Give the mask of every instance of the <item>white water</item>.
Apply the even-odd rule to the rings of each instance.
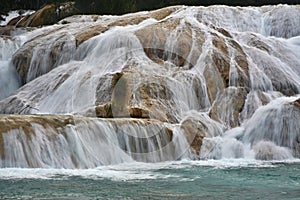
[[[14,10],[16,11],[10,11],[6,17],[6,15],[2,15],[2,17],[5,19],[2,21],[0,21],[0,26],[4,26],[8,24],[11,20],[19,16],[20,16],[20,11],[18,10]],[[35,11],[30,10],[26,11],[23,11],[23,9],[21,15],[24,16],[29,15],[35,12]]]
[[[292,159],[299,156],[299,109],[293,105],[293,101],[299,99],[300,77],[299,6],[279,6],[233,8],[224,6],[200,7],[183,7],[161,21],[147,19],[138,24],[113,27],[77,46],[77,36],[95,26],[106,26],[120,19],[119,17],[103,17],[95,20],[88,17],[69,18],[70,24],[49,26],[6,40],[2,38],[0,81],[0,114],[63,114],[70,113],[74,115],[95,116],[95,106],[104,105],[116,100],[118,91],[126,93],[122,105],[125,113],[119,114],[118,107],[112,107],[113,117],[130,117],[129,108],[140,108],[148,110],[150,118],[168,122],[162,126],[172,129],[174,136],[170,145],[164,146],[167,140],[164,134],[153,141],[148,134],[160,132],[155,126],[145,126],[141,120],[137,124],[117,125],[111,122],[84,123],[76,126],[66,126],[62,133],[55,129],[49,131],[59,135],[55,139],[49,137],[47,128],[34,124],[33,138],[29,141],[22,129],[12,130],[8,133],[3,134],[6,158],[2,162],[1,167],[23,167],[94,168],[100,165],[116,164],[136,160],[151,162],[179,159],[187,152],[184,134],[180,126],[191,114],[201,123],[206,124],[203,129],[205,133],[200,155],[188,156],[203,159],[262,159],[273,160]],[[22,80],[24,84],[14,95],[8,96],[21,86],[14,67],[29,66]],[[120,71],[123,75],[112,89],[113,77]],[[219,127],[210,128],[212,119],[225,127],[221,132]],[[129,133],[131,137],[125,137],[118,138],[117,133],[121,130]],[[197,115],[213,118],[207,121]],[[152,56],[143,50],[152,49]],[[21,56],[29,54],[28,61]],[[141,17],[144,13],[137,13],[136,18]],[[147,41],[143,41],[143,35],[147,35]],[[225,69],[228,62],[228,78]]]
[[[276,167],[274,164],[283,162],[288,163],[299,163],[299,159],[294,160],[274,161],[271,162],[245,159],[225,159],[221,160],[194,161],[186,160],[166,162],[156,163],[133,162],[114,165],[101,166],[91,169],[51,169],[39,168],[33,169],[11,168],[4,168],[0,169],[0,175],[1,179],[45,179],[62,180],[72,176],[78,176],[83,178],[96,180],[103,179],[109,179],[113,181],[136,181],[158,179],[163,179],[176,178],[179,180],[188,181],[192,181],[196,179],[200,179],[203,177],[195,175],[192,179],[173,174],[168,176],[166,173],[161,173],[160,170],[173,170],[171,169],[179,170],[181,169],[186,170],[195,166],[208,166],[217,169],[228,169],[245,167],[248,168],[269,168]]]
[[[98,166],[128,162],[133,162],[133,158],[136,160],[146,162],[155,162],[179,159],[189,152],[188,145],[182,131],[176,127],[171,127],[173,133],[171,137],[167,135],[167,130],[164,124],[135,120],[137,121],[125,120],[121,119],[113,122],[104,120],[91,120],[83,119],[79,121],[75,121],[75,125],[66,125],[66,127],[57,129],[50,124],[40,124],[32,123],[30,129],[33,131],[31,136],[22,128],[9,131],[9,132],[2,135],[4,144],[3,149],[4,156],[0,163],[0,167],[43,168],[94,168]]]
[[[21,41],[16,38],[4,37],[0,37],[0,100],[1,100],[7,97],[13,92],[17,90],[21,85],[20,79],[18,74],[14,66],[12,65],[11,60],[12,55],[15,53],[20,46],[21,45]]]

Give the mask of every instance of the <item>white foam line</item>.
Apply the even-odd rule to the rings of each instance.
[[[234,159],[223,159],[221,160],[203,160],[195,161],[185,160],[168,162],[154,163],[139,163],[141,162],[124,163],[116,165],[102,166],[92,169],[43,169],[13,168],[4,168],[0,169],[0,180],[3,179],[65,179],[69,177],[76,176],[89,179],[109,179],[115,181],[121,181],[144,180],[157,179],[180,178],[180,175],[158,173],[158,170],[165,169],[186,169],[197,166],[204,166],[223,169],[224,168],[247,167],[255,167],[259,168],[264,167],[275,167],[279,164],[284,163],[289,164],[300,163],[300,159],[277,161],[260,161],[256,160]],[[186,182],[188,180],[182,179]]]

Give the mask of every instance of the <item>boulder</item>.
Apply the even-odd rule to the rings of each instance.
[[[231,86],[238,87],[245,87],[250,88],[250,77],[248,65],[247,56],[240,45],[236,41],[231,39],[225,32],[226,36],[214,33],[211,33],[212,37],[212,48],[205,61],[205,65],[204,76],[206,80],[207,84],[207,88],[210,100],[212,102],[217,98],[217,94],[221,93],[224,89]]]
[[[223,127],[219,124],[216,122],[212,120],[205,114],[193,113],[193,115],[191,115],[185,118],[181,123],[181,128],[184,132],[187,139],[187,141],[190,145],[191,149],[199,156],[200,154],[202,145],[204,138],[210,138],[221,135],[223,131],[222,132]]]
[[[175,19],[166,19],[158,23],[150,25],[136,31],[135,34],[139,39],[143,46],[145,52],[148,56],[151,59],[155,62],[160,63],[164,61],[171,61],[175,66],[182,67],[186,65],[188,68],[192,68],[196,64],[199,57],[202,51],[202,45],[205,39],[204,32],[200,28],[194,27],[189,23],[183,20],[174,18]],[[171,44],[166,45],[167,42],[171,42]],[[177,33],[175,38],[173,33]]]
[[[156,76],[152,76],[139,71],[133,66],[130,67],[128,66],[121,72],[114,75],[111,82],[112,86],[112,92],[111,99],[109,103],[103,104],[96,106],[96,113],[97,117],[104,118],[139,118],[156,119],[165,122],[175,122],[177,121],[176,117],[172,111],[171,103],[170,99],[172,95],[171,94],[166,84],[162,81],[164,77]]]
[[[53,30],[51,29],[45,30],[44,34],[40,35],[25,43],[13,56],[12,61],[17,70],[21,77],[24,83],[26,83],[50,71],[58,66],[67,62],[73,57],[76,49],[75,39],[71,36],[70,31],[67,30],[66,27],[60,26]]]
[[[300,109],[300,98],[298,99],[293,102],[294,106]]]
[[[197,155],[201,154],[200,153],[201,148],[203,139],[206,135],[207,128],[205,124],[201,123],[201,121],[198,121],[194,119],[187,119],[182,123],[181,127],[184,131],[188,142]]]
[[[0,26],[0,36],[11,36],[11,32],[15,31],[17,29],[13,26]]]
[[[247,88],[240,88],[230,87],[225,89],[223,93],[220,94],[214,103],[209,113],[209,115],[211,118],[232,128],[235,127],[239,126],[240,124],[239,116],[242,111],[244,107],[245,101],[247,97],[247,92],[248,94]]]
[[[34,13],[30,15],[26,16],[19,20],[18,21],[16,25],[18,27],[36,27],[54,24],[58,22],[60,20],[68,16],[76,14],[78,11],[75,7],[75,3],[73,2],[67,2],[65,3],[61,3],[58,5],[53,4],[47,5],[43,7]]]

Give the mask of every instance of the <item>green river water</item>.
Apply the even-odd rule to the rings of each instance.
[[[223,160],[221,161],[181,161],[162,163],[149,164],[143,163],[131,163],[109,166],[100,167],[93,169],[72,170],[68,169],[18,169],[14,168],[6,169],[0,169],[0,199],[115,199],[240,199],[273,199],[300,199],[300,161],[284,162],[266,162],[235,160]]]

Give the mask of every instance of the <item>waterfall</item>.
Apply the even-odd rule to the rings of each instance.
[[[0,167],[45,168],[53,167],[58,168],[93,168],[102,165],[115,164],[125,162],[131,162],[135,160],[143,162],[155,162],[171,160],[176,160],[188,154],[189,147],[185,139],[184,133],[177,127],[162,123],[158,121],[131,119],[110,120],[86,118],[76,118],[69,116],[49,116],[27,116],[21,117],[15,116],[5,117],[1,117],[1,142],[0,154],[2,158],[0,163]],[[7,133],[2,131],[7,130]]]
[[[0,36],[0,100],[1,100],[7,97],[13,92],[17,90],[20,87],[21,83],[20,78],[16,70],[12,64],[11,62],[11,58],[14,52],[16,52],[19,47],[20,47],[21,43],[17,38],[6,37],[4,36]]]
[[[0,119],[0,143],[1,167],[88,168],[137,160],[143,162],[158,162],[185,158],[190,159],[246,159],[277,160],[300,158],[299,106],[300,74],[299,6],[277,5],[279,6],[245,7],[211,6],[207,7],[190,7],[182,6],[170,7],[155,11],[135,13],[121,16],[76,16],[65,19],[66,23],[27,30],[11,36],[0,36]]]

